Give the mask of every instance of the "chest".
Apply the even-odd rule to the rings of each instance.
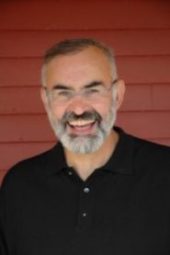
[[[65,255],[70,254],[78,255],[91,254],[106,255],[139,254],[169,254],[167,252],[170,247],[168,243],[170,235],[169,217],[170,213],[168,195],[168,190],[159,182],[152,184],[146,177],[139,180],[131,176],[105,175],[99,175],[86,182],[82,182],[73,176],[50,179],[44,188],[35,186],[35,190],[27,194],[25,201],[21,209],[18,225],[17,237],[18,243],[18,254],[34,255],[35,254],[61,254]]]

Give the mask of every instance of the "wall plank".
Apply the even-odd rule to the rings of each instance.
[[[170,126],[170,112],[161,112],[157,111],[159,112],[135,112],[123,113],[123,112],[118,115],[118,125],[123,126],[121,127],[126,127],[127,132],[131,133],[137,136],[147,139],[155,139],[169,138]]]
[[[117,62],[119,69],[118,68],[121,77],[128,83],[170,83],[170,57],[168,56],[158,56],[156,57],[119,57],[117,58]]]
[[[148,55],[170,55],[170,29],[160,30],[162,29],[152,30],[100,30],[90,30],[86,31],[80,30],[45,31],[16,31],[0,30],[0,57],[15,57],[19,58],[24,57],[41,57],[44,53],[46,49],[50,47],[58,41],[62,40],[66,38],[83,37],[93,37],[100,40],[103,40],[110,45],[116,50],[116,55],[121,56],[126,56],[133,55],[137,56]]]
[[[24,58],[20,59],[18,58],[2,59],[1,57],[0,62],[0,87],[7,86],[23,86],[34,85],[40,84],[40,76],[41,60],[39,59]]]
[[[48,123],[46,115],[45,114],[43,115],[22,115],[0,116],[0,141],[3,142],[30,142],[53,141],[54,137],[50,127]]]
[[[34,30],[41,29],[46,30],[53,29],[57,29],[61,30],[66,29],[75,29],[75,28],[84,30],[95,29],[119,29],[126,28],[130,29],[135,28],[170,28],[169,10],[170,2],[165,0],[157,1],[147,1],[149,2],[141,1],[110,1],[84,2],[78,1],[75,5],[73,1],[66,2],[54,1],[42,1],[41,2],[34,0],[36,1],[5,1],[1,3],[0,29]]]
[[[163,85],[159,86],[154,85],[152,88],[152,109],[163,110],[169,110],[170,108],[170,84],[167,86]],[[170,119],[170,116],[169,117]]]
[[[28,114],[33,113],[37,114],[40,113],[44,113],[44,109],[40,96],[40,86],[30,87],[24,87],[20,86],[22,87],[6,87],[0,88],[0,103],[1,101],[0,108],[0,115],[15,114]]]

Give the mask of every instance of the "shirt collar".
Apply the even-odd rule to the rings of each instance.
[[[133,137],[127,134],[121,129],[117,127],[114,127],[115,131],[119,134],[119,139],[116,147],[111,157],[107,163],[101,168],[104,170],[111,171],[109,172],[115,173],[129,175],[133,174],[133,168],[134,152],[134,148],[135,146]]]
[[[132,162],[133,158],[134,140],[131,136],[127,134],[121,129],[117,127],[114,127],[115,131],[119,134],[119,139],[116,147],[113,153],[113,154],[109,160],[101,169],[115,173],[129,175],[133,174]],[[48,151],[45,155],[46,160],[44,161],[45,167],[47,170],[47,175],[55,174],[58,173],[64,169],[65,169],[69,168],[66,163],[63,146],[62,146],[60,142],[58,142],[52,149]]]
[[[66,163],[64,152],[64,150],[60,142],[58,142],[52,149],[47,152],[45,156],[44,167],[45,167],[47,171],[46,170],[47,175],[52,175],[58,173],[62,170],[68,168],[68,167]]]

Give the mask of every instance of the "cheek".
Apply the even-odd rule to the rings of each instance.
[[[106,117],[110,111],[113,105],[113,100],[109,99],[111,98],[106,98],[108,99],[104,100],[99,103],[94,104],[93,106],[94,110],[96,110],[101,116],[102,117]]]
[[[50,105],[48,109],[49,112],[50,110],[51,115],[58,120],[60,120],[63,116],[66,110],[67,109],[63,106],[57,106],[57,107],[54,105]]]
[[[89,103],[88,105],[89,106],[84,108],[84,111],[93,110],[94,110],[101,115],[102,118],[105,118],[109,113],[113,104],[113,99],[110,97],[108,97],[103,99],[98,102]],[[52,104],[48,107],[48,112],[49,110],[53,118],[56,118],[58,120],[62,119],[62,118],[66,112],[70,111],[70,109],[69,105],[61,105],[56,106]]]

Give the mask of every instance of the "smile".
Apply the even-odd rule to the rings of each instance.
[[[73,127],[83,127],[88,126],[94,123],[94,120],[75,120],[68,122],[69,125]]]
[[[86,135],[90,134],[94,132],[94,129],[96,125],[95,126],[96,122],[93,120],[76,120],[68,122],[69,129],[70,133],[77,135]]]

